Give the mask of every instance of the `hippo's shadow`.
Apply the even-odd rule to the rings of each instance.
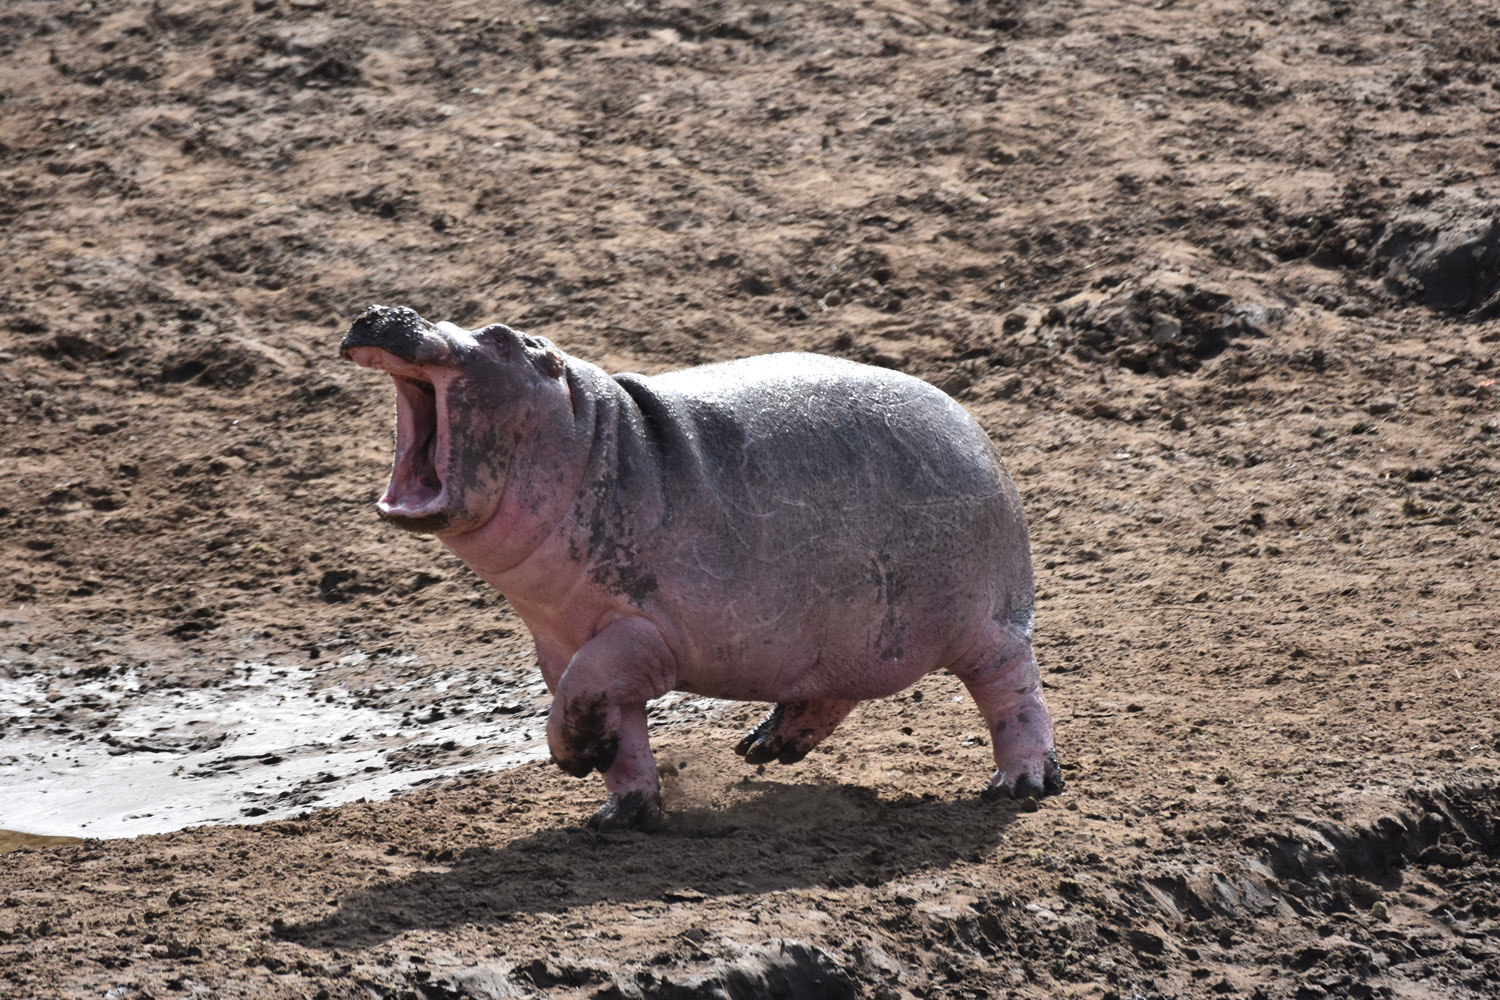
[[[366,947],[408,930],[503,923],[518,913],[561,912],[603,901],[678,901],[718,895],[760,893],[817,886],[879,885],[923,869],[986,857],[1021,811],[1016,803],[918,798],[881,799],[873,789],[845,784],[782,784],[768,781],[749,783],[756,794],[721,810],[673,811],[657,834],[599,835],[580,828],[546,830],[499,846],[470,849],[446,871],[422,873],[369,887],[342,898],[335,913],[318,921],[279,926],[277,936],[320,948]]]

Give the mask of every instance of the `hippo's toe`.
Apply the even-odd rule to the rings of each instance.
[[[826,738],[858,702],[829,699],[813,699],[777,704],[766,718],[737,744],[736,753],[752,764],[762,764],[777,761],[783,764],[794,764],[805,758],[822,740]]]
[[[786,749],[784,742],[778,732],[785,713],[784,707],[778,704],[759,725],[742,739],[735,749],[736,754],[743,757],[749,764],[764,764],[778,759]]]
[[[986,800],[1004,799],[1038,799],[1064,791],[1065,783],[1055,752],[1049,752],[1043,761],[1040,776],[1028,767],[1013,775],[998,771],[982,794]]]
[[[638,830],[642,832],[652,832],[660,827],[662,820],[660,796],[637,790],[621,794],[611,794],[605,803],[588,821],[588,827],[603,833],[627,830]]]

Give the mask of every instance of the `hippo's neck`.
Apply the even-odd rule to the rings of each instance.
[[[648,583],[638,578],[642,525],[657,524],[662,505],[661,464],[647,416],[620,383],[595,366],[569,357],[564,378],[569,394],[567,410],[537,422],[511,460],[496,514],[479,530],[441,540],[501,593],[535,607],[576,600],[584,587],[597,590],[605,601],[611,593],[642,593]]]
[[[525,585],[526,568],[540,556],[544,556],[560,525],[568,519],[597,443],[599,414],[598,382],[608,378],[592,365],[569,358],[556,396],[530,409],[524,426],[516,431],[517,447],[508,454],[494,456],[495,462],[503,464],[503,476],[494,512],[484,524],[470,532],[441,536],[441,541],[488,582],[503,591]]]

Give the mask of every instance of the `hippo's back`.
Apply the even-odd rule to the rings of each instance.
[[[899,372],[816,354],[782,353],[696,367],[645,379],[631,375],[616,377],[650,417],[654,403],[691,438],[692,458],[707,462],[714,486],[796,504],[837,498],[845,515],[893,516],[895,506],[909,502],[993,506],[1007,481],[988,438],[959,403],[927,382]]]

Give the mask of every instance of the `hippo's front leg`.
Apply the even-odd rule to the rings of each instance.
[[[648,741],[645,702],[671,689],[674,675],[670,653],[656,628],[641,618],[626,618],[610,624],[575,653],[557,683],[548,723],[548,741],[553,760],[568,773],[581,778],[596,769],[603,773],[609,797],[588,825],[604,831],[631,828],[649,830],[659,825],[661,814],[659,777]]]

